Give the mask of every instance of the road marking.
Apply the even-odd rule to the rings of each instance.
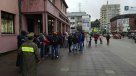
[[[115,74],[116,73],[112,70],[105,70],[105,73],[111,74]]]
[[[60,70],[64,72],[70,71],[69,70],[69,68],[61,68]]]

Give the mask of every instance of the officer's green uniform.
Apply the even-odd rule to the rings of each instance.
[[[22,66],[21,64],[22,72],[22,76],[36,76],[37,74],[37,63],[36,63],[39,58],[38,53],[38,48],[36,44],[31,40],[28,40],[28,41],[21,45],[20,50],[20,51],[22,54]],[[31,37],[31,34],[30,35]]]

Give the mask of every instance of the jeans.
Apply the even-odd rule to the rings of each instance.
[[[60,55],[59,54],[58,49],[58,45],[52,45],[52,53],[51,51],[52,57]]]
[[[68,46],[68,40],[65,40],[64,43],[64,48],[67,48]]]
[[[48,49],[49,47],[49,53],[51,56],[52,49],[52,45],[49,45]]]
[[[83,51],[83,42],[79,42],[79,51]]]
[[[71,52],[71,48],[72,44],[70,42],[69,44],[69,52]]]
[[[72,50],[75,51],[76,50],[77,52],[78,48],[78,43],[72,45]]]
[[[40,53],[42,59],[44,57],[45,53],[45,44],[43,44],[42,43]]]

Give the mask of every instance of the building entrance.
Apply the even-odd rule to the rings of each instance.
[[[26,23],[27,21],[27,31],[29,32],[33,32],[37,35],[41,33],[43,33],[43,28],[42,19],[42,15],[40,14],[29,14],[31,15],[26,15],[26,21],[27,19]]]
[[[50,16],[48,16],[48,33],[53,33],[54,31],[54,18],[53,18]]]

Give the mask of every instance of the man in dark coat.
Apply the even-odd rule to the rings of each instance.
[[[106,35],[107,45],[109,45],[110,39],[111,38],[109,34]]]
[[[72,34],[70,34],[68,38],[69,50],[69,54],[71,52],[72,40]]]
[[[33,42],[34,38],[34,33],[31,33],[27,35],[28,37],[28,41],[27,41],[21,45],[21,47],[19,49],[20,53],[22,56],[22,62],[21,66],[22,76],[37,76],[37,62],[38,64],[40,60],[39,59],[38,49],[37,45]]]
[[[60,57],[59,56],[59,52],[58,47],[59,41],[58,43],[59,39],[58,36],[56,32],[54,32],[52,38],[52,42],[51,40],[52,44],[52,53],[51,51],[52,55],[52,59]]]
[[[28,40],[27,37],[27,32],[25,31],[21,31],[21,34],[17,36],[17,40],[18,48],[19,49],[22,44]],[[20,54],[17,54],[16,66],[19,67],[20,67],[21,59],[21,58]]]

